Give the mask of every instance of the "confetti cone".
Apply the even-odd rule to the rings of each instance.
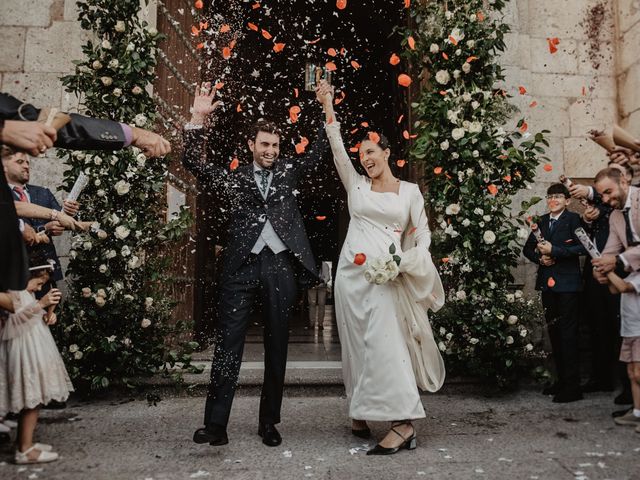
[[[636,139],[628,132],[619,126],[614,124],[613,131],[613,139],[616,145],[622,146],[626,148],[630,149],[636,152],[636,153],[640,153],[640,145],[636,144]]]
[[[616,146],[616,144],[612,136],[601,131],[591,130],[589,133],[589,138],[595,142],[609,152],[612,152]]]

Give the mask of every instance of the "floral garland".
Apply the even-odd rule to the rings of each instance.
[[[80,199],[84,220],[96,220],[91,232],[73,235],[70,253],[69,290],[57,338],[71,375],[80,388],[101,389],[114,383],[131,385],[132,379],[168,370],[179,362],[186,368],[190,367],[190,352],[198,345],[192,342],[171,345],[187,329],[183,322],[171,323],[173,303],[161,290],[169,280],[165,272],[169,262],[159,249],[181,237],[189,225],[190,217],[184,209],[175,220],[163,224],[158,206],[165,203],[163,196],[168,159],[147,159],[136,147],[114,152],[75,152],[69,156],[64,152],[60,152],[69,168],[65,175],[65,186],[68,191],[80,173],[84,173],[90,180]],[[93,38],[83,46],[85,60],[75,61],[75,73],[62,79],[67,91],[78,94],[88,115],[115,120],[144,128],[152,128],[156,116],[154,102],[145,88],[154,81],[158,41],[163,37],[140,18],[140,0],[85,0],[77,2],[82,29],[93,31]]]
[[[448,293],[448,303],[431,319],[449,370],[459,374],[485,376],[504,386],[520,378],[540,354],[532,337],[533,324],[541,317],[538,302],[526,299],[520,291],[511,291],[512,271],[517,264],[522,242],[529,235],[519,218],[537,199],[522,204],[523,213],[513,216],[513,197],[535,180],[536,167],[547,158],[543,156],[547,130],[532,135],[524,118],[511,131],[505,127],[505,121],[516,112],[502,84],[504,77],[497,56],[505,49],[504,36],[510,30],[500,15],[507,3],[502,0],[432,0],[428,2],[414,2],[410,11],[413,26],[404,31],[404,41],[408,46],[405,56],[419,72],[424,86],[412,106],[417,137],[410,151],[410,157],[424,165],[428,204],[434,213],[437,225],[432,248]]]

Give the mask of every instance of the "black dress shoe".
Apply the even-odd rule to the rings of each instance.
[[[545,395],[555,395],[559,393],[561,388],[560,384],[559,382],[555,382],[549,385],[548,385],[542,390],[542,394]]]
[[[623,390],[619,395],[615,397],[614,402],[614,404],[619,405],[626,405],[633,404],[633,400],[631,392],[626,390]]]
[[[614,418],[620,417],[625,415],[633,410],[633,407],[629,408],[627,408],[619,410],[612,412],[611,416]]]
[[[604,392],[612,392],[614,389],[613,385],[609,383],[605,383],[594,381],[589,381],[580,387],[580,388],[583,393]]]
[[[208,427],[197,429],[193,436],[193,442],[200,444],[209,443],[210,445],[217,446],[228,444],[228,439],[226,430],[224,427],[217,425],[209,425]]]
[[[351,431],[354,436],[364,439],[368,439],[371,438],[371,431],[368,427],[364,429],[352,429]]]
[[[552,401],[555,403],[568,403],[584,399],[580,389],[576,389],[574,390],[559,391],[553,398]]]
[[[258,435],[262,437],[262,443],[268,446],[276,447],[282,443],[282,439],[274,424],[266,423],[259,423]]]

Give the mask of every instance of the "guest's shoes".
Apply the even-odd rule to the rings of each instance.
[[[193,442],[200,444],[208,443],[213,446],[219,446],[228,444],[228,436],[225,427],[218,425],[213,424],[199,429],[193,434]]]
[[[625,415],[633,410],[633,407],[629,407],[631,408],[627,408],[619,410],[612,412],[611,416],[614,418],[620,417]]]
[[[62,402],[54,400],[52,400],[41,408],[51,410],[59,410],[67,408],[67,406],[66,402]]]
[[[567,390],[558,392],[553,398],[552,401],[555,403],[568,403],[584,399],[580,389],[576,389],[574,390]]]
[[[636,428],[640,427],[640,417],[634,415],[633,410],[624,415],[614,418],[614,422],[618,425],[631,426],[635,426]]]
[[[555,382],[553,383],[548,385],[542,390],[542,394],[545,395],[555,395],[559,393],[560,392],[561,386],[559,382]]]
[[[628,405],[633,404],[633,400],[631,392],[627,390],[623,390],[620,394],[616,396],[614,400],[614,404],[619,405]]]
[[[401,425],[411,425],[411,422],[401,422],[392,426],[391,431],[400,437],[403,441],[398,447],[384,447],[379,444],[367,451],[366,455],[391,455],[396,453],[403,449],[410,450],[416,449],[417,445],[415,430],[412,425],[412,434],[407,438],[394,428]]]
[[[580,387],[582,393],[606,392],[611,392],[614,390],[614,386],[610,383],[600,382],[590,380],[586,383]]]
[[[43,451],[38,449],[34,443],[30,448],[23,452],[16,450],[14,460],[16,464],[28,464],[47,463],[55,461],[58,459],[58,454],[54,452],[50,451]],[[29,455],[33,450],[39,450],[39,453],[37,457],[30,458]]]
[[[281,436],[276,428],[274,424],[268,423],[259,423],[258,435],[262,438],[262,443],[268,446],[274,447],[279,445],[283,442]]]

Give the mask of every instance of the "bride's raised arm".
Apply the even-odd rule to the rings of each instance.
[[[340,131],[340,123],[337,121],[333,107],[333,88],[322,79],[316,93],[318,100],[323,106],[325,111],[326,121],[325,127],[327,136],[330,143],[335,165],[341,180],[348,192],[359,177],[345,148]]]

